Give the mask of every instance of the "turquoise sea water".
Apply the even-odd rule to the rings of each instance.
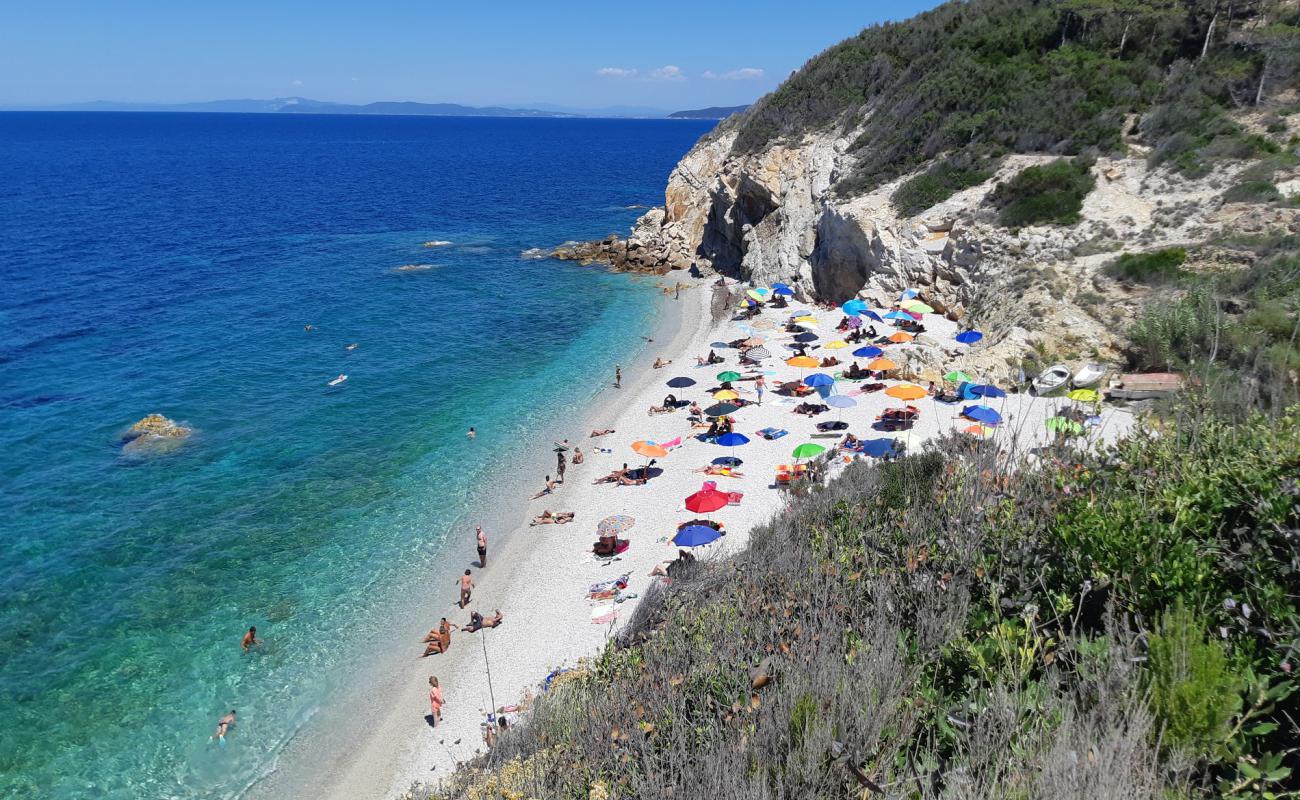
[[[420,588],[457,513],[486,491],[532,432],[591,395],[614,361],[638,348],[659,302],[651,281],[544,260],[520,259],[521,250],[624,230],[639,212],[628,205],[657,203],[670,167],[708,127],[698,122],[113,114],[0,114],[0,388],[0,719],[0,796],[8,798],[234,797],[266,768],[272,755],[357,667],[357,645],[387,599]],[[197,429],[175,452],[131,455],[119,446],[124,428],[154,410]],[[207,741],[218,716],[238,708],[240,725],[225,748]],[[238,638],[251,623],[266,640],[265,652],[241,657]],[[350,376],[340,389],[325,386],[339,372]],[[470,424],[480,428],[472,447],[463,437]]]

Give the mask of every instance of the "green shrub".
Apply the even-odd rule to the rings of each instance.
[[[1071,225],[1079,221],[1083,200],[1096,184],[1089,162],[1079,159],[1071,161],[1061,159],[1045,165],[1028,167],[1006,182],[998,185],[988,198],[999,210],[999,221],[1003,226],[1016,227],[1040,224]]]
[[[981,164],[966,165],[954,160],[948,159],[935,163],[926,171],[903,182],[894,192],[892,200],[900,214],[910,216],[932,207],[945,200],[956,192],[981,184],[992,176],[992,171]]]
[[[1185,261],[1187,254],[1185,248],[1173,247],[1146,253],[1135,254],[1125,253],[1105,267],[1105,273],[1115,279],[1150,284],[1155,284],[1173,281],[1185,274],[1180,268]]]
[[[1222,753],[1230,737],[1232,720],[1241,709],[1241,682],[1236,676],[1222,645],[1216,641],[1206,639],[1204,623],[1180,601],[1162,615],[1159,625],[1149,638],[1148,685],[1151,707],[1161,729],[1162,744],[1170,749],[1186,751],[1198,758],[1214,759]]]
[[[1247,180],[1236,184],[1225,191],[1222,197],[1223,201],[1227,203],[1243,202],[1252,203],[1259,203],[1279,201],[1282,199],[1280,192],[1272,182],[1260,180]]]
[[[789,725],[789,735],[792,749],[796,750],[801,747],[807,734],[815,723],[818,716],[818,706],[816,697],[806,692],[797,700],[791,713]]]

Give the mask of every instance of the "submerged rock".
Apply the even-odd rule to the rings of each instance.
[[[193,433],[193,429],[175,422],[156,412],[146,416],[131,426],[122,436],[124,452],[137,453],[152,450],[171,449],[179,445]]]

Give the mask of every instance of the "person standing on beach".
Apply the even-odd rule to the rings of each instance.
[[[682,283],[678,281],[675,286],[674,295],[674,299],[680,299],[680,294]]]
[[[616,364],[615,371],[615,380],[614,384],[615,388],[621,388],[621,365]]]
[[[755,380],[755,386],[757,394],[757,403],[761,408],[763,395],[766,387],[765,378],[760,374]]]
[[[557,483],[563,483],[567,464],[566,456],[563,450],[557,448],[556,452],[557,462]]]
[[[479,558],[479,564],[480,568],[486,568],[487,550],[487,537],[480,524],[476,529],[476,535],[477,551]]]
[[[472,591],[475,585],[471,577],[471,569],[466,569],[464,573],[458,580],[460,592],[459,606],[462,608],[469,604]]]
[[[429,681],[430,689],[429,696],[431,711],[431,716],[433,723],[433,727],[437,727],[441,720],[441,710],[444,704],[444,697],[437,676],[430,676]]]
[[[250,651],[254,647],[259,646],[263,643],[256,635],[256,626],[251,626],[245,634],[242,640],[241,645],[242,649],[245,653]]]

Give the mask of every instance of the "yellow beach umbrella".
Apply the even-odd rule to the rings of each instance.
[[[836,340],[824,345],[822,349],[840,349],[848,347],[848,343],[842,340]]]
[[[815,317],[809,316],[802,316],[794,319],[793,322],[801,326],[808,327],[815,327],[818,323]]]
[[[1089,389],[1077,389],[1070,391],[1067,395],[1068,398],[1079,402],[1089,403],[1096,402],[1100,399],[1100,395],[1095,390]]]
[[[746,292],[747,296],[760,303],[766,301],[768,298],[767,290],[751,289]]]
[[[918,300],[911,300],[900,305],[905,310],[920,314],[933,313],[934,309],[930,306]]]
[[[902,384],[900,385],[891,387],[885,390],[885,394],[892,397],[903,400],[912,400],[924,397],[928,394],[926,389],[914,384]]]
[[[814,358],[807,356],[796,356],[786,360],[787,365],[800,368],[816,368],[820,366],[820,361]]]
[[[871,371],[884,372],[896,369],[898,365],[894,362],[886,358],[877,358],[868,363],[867,369]]]
[[[733,390],[721,390],[713,394],[713,399],[720,401],[727,401],[739,398],[739,394]]]

